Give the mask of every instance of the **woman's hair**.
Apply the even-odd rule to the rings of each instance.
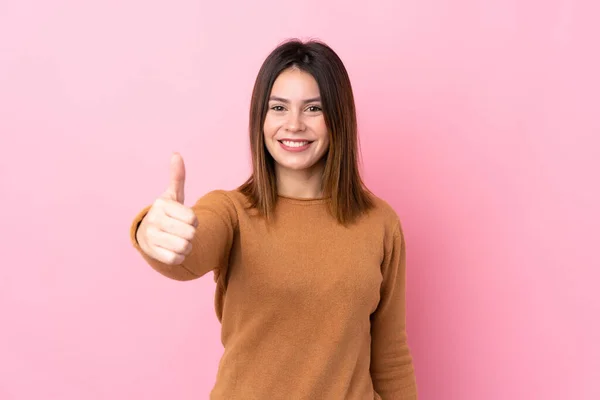
[[[272,51],[261,66],[255,82],[251,99],[249,122],[250,145],[252,157],[253,172],[250,177],[239,189],[250,201],[251,205],[270,220],[277,202],[277,190],[274,160],[266,148],[263,129],[269,99],[274,82],[281,72],[289,68],[296,68],[313,76],[319,87],[324,117],[330,139],[323,176],[323,195],[330,198],[330,213],[342,224],[350,223],[373,206],[370,196],[361,179],[358,164],[358,145],[357,122],[354,98],[349,76],[340,58],[330,47],[320,41],[312,40],[303,42],[298,39],[291,39],[281,44]]]

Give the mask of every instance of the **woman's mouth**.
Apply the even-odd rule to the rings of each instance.
[[[302,140],[289,140],[285,139],[283,140],[279,140],[279,142],[284,150],[289,151],[296,152],[305,150],[309,147],[311,143],[314,143],[312,141]]]

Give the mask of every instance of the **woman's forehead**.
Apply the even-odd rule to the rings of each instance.
[[[289,69],[284,71],[278,76],[273,85],[271,92],[271,96],[278,97],[281,99],[286,99],[292,101],[302,101],[318,97],[320,93],[318,84],[312,75],[298,69]]]

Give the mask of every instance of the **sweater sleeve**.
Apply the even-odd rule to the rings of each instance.
[[[417,390],[411,354],[407,342],[406,323],[405,288],[406,258],[405,240],[399,223],[390,238],[386,240],[385,255],[382,266],[383,279],[381,289],[381,297],[378,307],[371,317],[371,374],[375,390],[381,396],[382,400],[417,400]]]
[[[217,271],[226,267],[237,226],[237,213],[234,205],[227,195],[222,191],[212,191],[200,198],[192,208],[198,218],[198,226],[192,242],[192,250],[180,265],[171,266],[158,261],[145,254],[136,240],[136,232],[140,223],[149,210],[150,206],[145,207],[134,219],[130,229],[130,240],[134,247],[151,267],[163,275],[175,280],[186,281],[201,277],[211,271]]]

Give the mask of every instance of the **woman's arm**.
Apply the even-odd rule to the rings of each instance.
[[[371,372],[374,388],[383,400],[417,400],[417,390],[411,354],[407,343],[406,326],[405,284],[406,261],[405,242],[400,223],[386,241],[385,249],[386,252],[382,266],[383,280],[381,290],[381,299],[378,307],[371,317],[372,352],[371,359]]]
[[[198,278],[213,270],[224,268],[228,260],[237,224],[237,213],[234,205],[227,195],[222,191],[213,191],[200,198],[192,208],[197,219],[197,226],[191,244],[193,249],[178,265],[170,265],[154,259],[145,252],[136,237],[138,228],[151,206],[146,207],[134,218],[130,230],[130,239],[133,245],[139,252],[146,262],[154,269],[163,275],[172,279],[184,281]]]

